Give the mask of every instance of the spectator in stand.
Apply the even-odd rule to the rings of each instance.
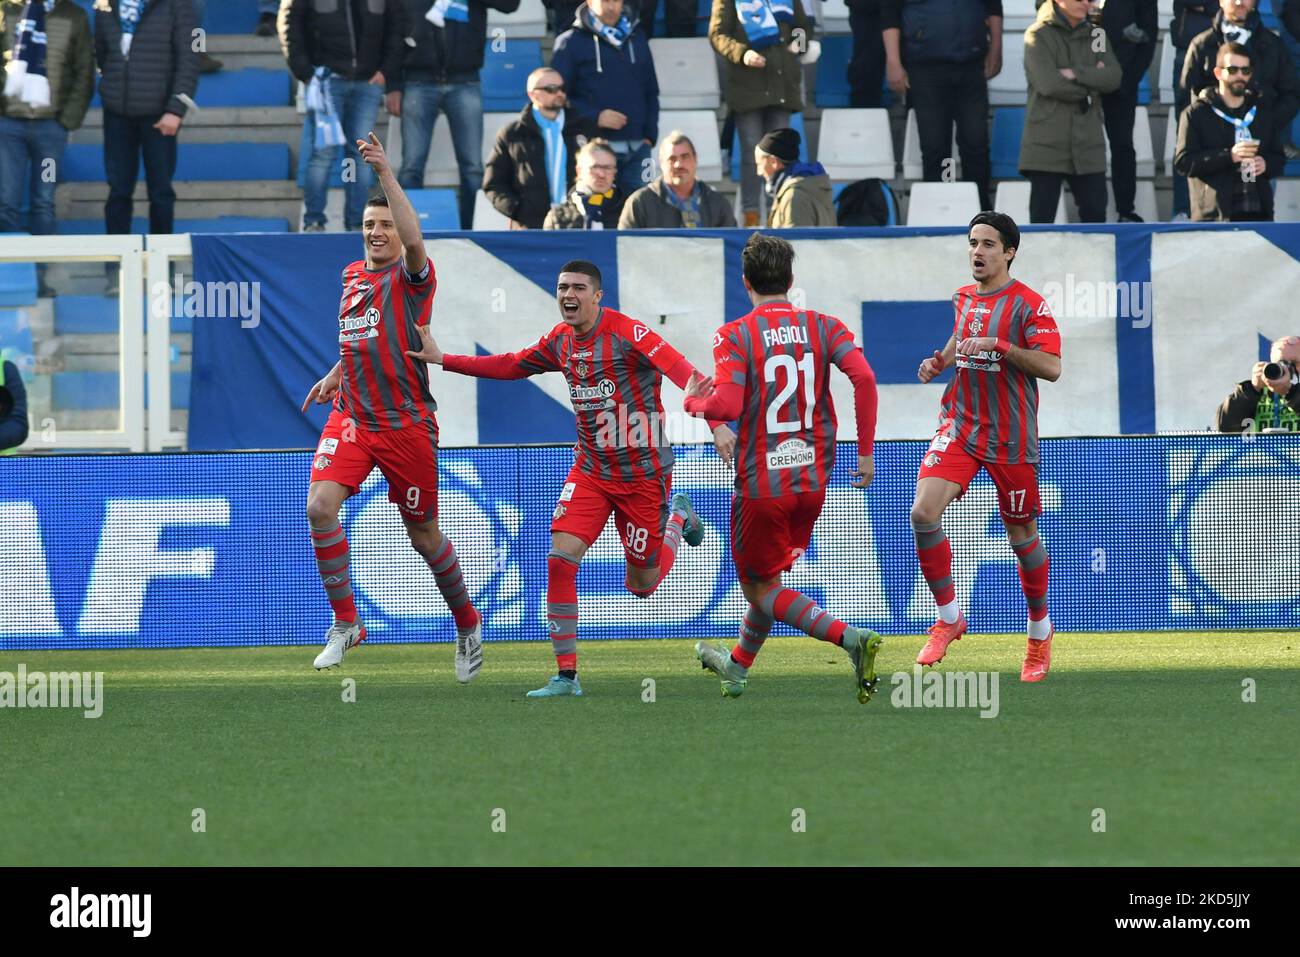
[[[693,143],[682,131],[672,131],[661,142],[658,155],[662,176],[632,194],[624,207],[619,222],[619,229],[731,228],[736,226],[730,203],[712,187],[696,178],[697,156]]]
[[[849,13],[849,23],[853,38],[851,58],[847,70],[847,78],[850,88],[850,108],[881,108],[886,61],[881,28],[881,0],[845,0]]]
[[[1255,362],[1250,378],[1239,383],[1236,389],[1221,404],[1216,415],[1216,429],[1225,433],[1272,430],[1300,432],[1300,335],[1278,338],[1271,344],[1270,362]],[[1275,378],[1268,378],[1269,372],[1276,373]]]
[[[1249,85],[1270,107],[1283,145],[1284,155],[1296,156],[1290,137],[1291,124],[1300,109],[1300,82],[1289,52],[1281,39],[1264,25],[1255,9],[1255,0],[1220,0],[1220,9],[1211,26],[1193,39],[1185,59],[1181,81],[1191,101],[1202,90],[1215,88],[1217,50],[1226,42],[1238,42],[1247,49],[1253,70]]]
[[[1106,154],[1100,96],[1118,89],[1122,80],[1120,64],[1109,44],[1100,44],[1102,52],[1096,52],[1089,16],[1091,0],[1051,0],[1040,5],[1036,20],[1025,33],[1024,64],[1028,86],[1028,100],[1019,164],[1020,172],[1031,181],[1030,212],[1031,223],[1053,223],[1063,182],[1068,179],[1082,223],[1104,223],[1107,205]]]
[[[589,141],[580,148],[577,156],[575,185],[564,202],[551,208],[544,220],[543,229],[583,229],[596,230],[617,228],[626,197],[614,185],[617,168],[617,157],[609,143],[600,137]]]
[[[294,78],[307,85],[307,125],[316,132],[306,176],[304,231],[324,231],[327,221],[325,210],[333,165],[339,145],[343,146],[349,177],[345,177],[344,227],[348,231],[358,231],[374,176],[355,146],[374,130],[381,97],[399,92],[406,27],[404,8],[397,2],[382,4],[357,0],[324,3],[319,0],[284,0],[279,11],[278,27],[281,45]]]
[[[694,36],[696,12],[695,0],[666,0],[666,29],[665,36],[674,37]],[[553,35],[557,37],[574,26],[578,7],[583,6],[583,0],[542,0],[544,7],[551,11]],[[640,0],[635,6],[644,25],[647,38],[652,35],[659,0]]]
[[[495,209],[510,220],[510,229],[541,229],[551,206],[563,204],[575,180],[576,155],[582,146],[599,135],[595,121],[567,109],[564,79],[554,69],[543,67],[533,71],[528,78],[526,88],[530,102],[516,119],[499,131],[484,174],[483,189]]]
[[[1279,16],[1282,26],[1281,36],[1291,55],[1293,65],[1300,73],[1300,0],[1283,0]]]
[[[714,50],[725,60],[726,104],[734,115],[742,159],[747,161],[766,132],[787,128],[792,114],[803,110],[802,57],[808,46],[810,23],[799,0],[713,0],[708,35]],[[751,229],[759,224],[761,178],[746,161],[742,161],[741,202],[744,226]]]
[[[1193,39],[1211,26],[1218,8],[1216,0],[1173,0],[1173,17],[1168,27],[1173,46],[1172,69],[1172,84],[1174,95],[1174,106],[1180,118],[1190,103],[1190,94],[1182,85],[1182,75],[1187,51]],[[1172,178],[1173,200],[1172,207],[1173,221],[1188,220],[1190,211],[1187,179],[1175,171]]]
[[[622,0],[589,0],[578,9],[573,27],[556,38],[551,65],[564,79],[570,108],[595,120],[604,138],[608,139],[620,159],[616,183],[626,197],[652,179],[651,150],[658,136],[659,88],[646,31],[650,24],[642,24],[636,11],[626,12]]]
[[[1103,120],[1109,141],[1113,192],[1119,222],[1142,222],[1135,209],[1137,175],[1134,130],[1139,86],[1154,57],[1157,32],[1157,0],[1108,0],[1101,12],[1101,25],[1121,67],[1121,85],[1116,91],[1102,95]]]
[[[259,20],[254,29],[254,35],[261,37],[273,37],[277,36],[276,20],[281,0],[258,0]]]
[[[480,71],[484,62],[488,8],[510,14],[519,8],[520,0],[406,0],[406,46],[398,90],[386,98],[388,113],[401,117],[402,143],[399,182],[407,191],[424,188],[424,172],[439,112],[447,114],[459,173],[459,213],[461,229],[472,229],[474,200],[483,178],[482,154],[483,115]]]
[[[95,62],[91,30],[86,12],[71,0],[5,0],[0,5],[0,41],[8,66],[6,92],[0,99],[0,233],[20,231],[24,192],[30,197],[29,232],[37,236],[56,233],[55,178],[49,175],[61,159],[70,132],[82,126],[93,93]],[[38,264],[41,296],[53,294],[44,283],[44,264]],[[22,37],[17,34],[20,22],[34,24]]]
[[[14,363],[0,357],[0,454],[9,454],[28,439],[29,425],[25,387],[17,367]]]
[[[990,173],[988,80],[998,75],[1002,66],[1002,0],[881,0],[881,24],[889,88],[900,97],[906,94],[908,106],[916,111],[924,180],[930,183],[944,180],[951,157],[954,126],[962,167],[962,179],[976,184],[982,210],[992,209],[989,192]],[[945,29],[931,29],[929,25],[943,23]]]
[[[104,209],[107,234],[131,233],[133,198],[142,154],[149,201],[149,233],[170,234],[173,230],[176,195],[172,185],[177,159],[178,133],[198,86],[199,58],[192,48],[193,6],[190,0],[119,0],[114,9],[95,8],[94,35],[95,56],[100,70],[100,96],[103,106],[103,148],[109,195]],[[115,287],[114,272],[109,269],[109,292]]]
[[[837,226],[830,179],[820,163],[800,163],[799,158],[800,135],[795,129],[786,128],[768,132],[754,150],[756,173],[762,179],[771,202],[767,223],[768,228]]]
[[[1251,88],[1252,64],[1246,46],[1228,42],[1217,49],[1218,64],[1214,70],[1218,87],[1198,92],[1181,119],[1174,166],[1189,179],[1192,220],[1197,221],[1273,221],[1273,193],[1270,181],[1280,174],[1285,164],[1280,132],[1271,102]]]

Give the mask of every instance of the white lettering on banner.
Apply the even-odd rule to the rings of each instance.
[[[200,526],[227,527],[230,521],[230,503],[224,498],[164,498],[160,499],[110,499],[106,502],[104,523],[78,630],[83,635],[131,634],[138,631],[142,606],[151,581],[161,578],[211,578],[215,567],[215,552],[212,546],[162,552],[157,545],[165,528]]]
[[[7,578],[4,595],[4,613],[0,615],[0,635],[46,636],[63,637],[54,602],[37,511],[32,502],[0,502],[0,569],[5,569]]]
[[[962,499],[945,513],[944,529],[950,541],[954,556],[975,557],[975,561],[953,562],[953,576],[957,599],[963,608],[969,609],[974,585],[981,569],[989,564],[1016,565],[1018,560],[1009,545],[1001,522],[994,520],[998,513],[997,490],[990,481],[979,481],[971,485]],[[934,598],[917,566],[907,613],[908,619],[917,622],[934,620]],[[1062,493],[1058,484],[1040,483],[1040,497],[1043,512],[1061,510]]]

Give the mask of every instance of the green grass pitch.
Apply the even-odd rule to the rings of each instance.
[[[1050,678],[1036,686],[1018,682],[1024,637],[969,635],[953,645],[940,670],[999,671],[1000,714],[984,720],[973,710],[892,707],[890,674],[911,669],[921,638],[888,636],[877,663],[883,680],[871,704],[857,704],[846,655],[810,639],[769,639],[742,699],[723,700],[716,680],[699,669],[688,641],[583,642],[580,647],[585,698],[528,701],[522,693],[541,684],[554,666],[546,643],[487,644],[483,673],[468,687],[454,683],[451,645],[360,646],[333,672],[311,670],[316,648],[1,653],[0,671],[104,671],[104,714],[94,721],[73,710],[0,710],[4,795],[0,810],[0,865],[830,864],[835,865],[1297,865],[1293,800],[1300,784],[1300,635],[1289,633],[1074,634],[1058,635]],[[356,679],[356,702],[343,702],[343,679]],[[206,832],[191,827],[195,808],[205,810]],[[1242,701],[1246,678],[1254,679],[1256,702]],[[643,701],[645,677],[654,679],[654,702]],[[1105,832],[1094,831],[1094,808],[1105,812]]]

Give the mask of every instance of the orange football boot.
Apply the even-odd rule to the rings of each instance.
[[[1043,680],[1049,671],[1051,656],[1051,643],[1054,633],[1054,626],[1046,639],[1040,640],[1029,639],[1026,655],[1022,667],[1021,680],[1025,682],[1037,682]]]
[[[960,611],[958,619],[955,623],[949,624],[939,619],[928,630],[930,637],[916,659],[917,663],[923,665],[933,665],[942,660],[950,643],[959,639],[967,630],[967,621]]]

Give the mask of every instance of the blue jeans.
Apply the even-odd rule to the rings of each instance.
[[[446,114],[450,128],[459,174],[458,204],[461,229],[471,229],[476,195],[482,184],[483,168],[481,156],[483,125],[481,86],[479,82],[444,84],[421,82],[406,82],[401,107],[402,152],[398,182],[406,190],[424,188],[423,176],[435,127],[440,111]]]
[[[616,180],[616,186],[625,197],[653,181],[655,177],[654,165],[651,163],[652,145],[641,142],[629,142],[629,152],[618,154]]]
[[[68,132],[54,119],[16,119],[0,117],[0,232],[17,232],[22,228],[21,215],[24,188],[30,184],[30,233],[41,235],[53,234],[56,230],[55,199],[56,177],[50,174],[56,170],[67,142]]]
[[[357,140],[365,140],[374,127],[383,93],[383,88],[363,80],[349,80],[335,76],[330,79],[330,88],[346,141],[344,147],[345,163],[351,159],[356,176],[344,179],[345,199],[344,226],[349,231],[360,230],[366,201],[373,182],[372,170],[363,161],[355,145]],[[325,210],[337,147],[325,147],[313,150],[308,165],[304,193],[306,208],[303,225],[326,224]],[[306,115],[309,127],[314,128],[315,112],[309,110]]]

